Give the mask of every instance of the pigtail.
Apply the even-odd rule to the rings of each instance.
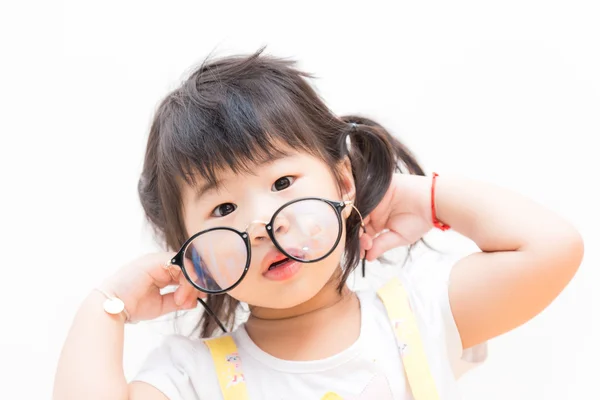
[[[370,214],[382,199],[389,187],[394,173],[398,172],[419,175],[426,175],[415,157],[406,146],[388,132],[383,126],[368,118],[356,116],[345,116],[340,119],[346,123],[346,132],[340,136],[340,147],[347,149],[345,153],[349,157],[356,188],[355,205],[364,217]],[[348,275],[358,264],[360,256],[360,246],[358,238],[360,228],[360,217],[354,212],[347,222],[346,258],[341,282],[345,282]],[[385,258],[379,260],[385,262]]]

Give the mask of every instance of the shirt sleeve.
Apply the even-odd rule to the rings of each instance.
[[[142,381],[155,387],[171,400],[200,400],[197,381],[202,377],[212,379],[211,371],[202,371],[208,368],[201,362],[207,359],[207,354],[198,354],[204,352],[209,353],[202,342],[179,335],[170,335],[165,338],[161,344],[149,354],[133,381]]]
[[[447,354],[450,365],[456,379],[483,362],[487,359],[487,342],[463,350],[460,335],[451,309],[449,297],[449,285],[451,269],[462,256],[431,252],[415,258],[413,262],[404,269],[401,277],[408,289],[412,305],[416,312],[417,317],[428,332],[427,334],[436,336],[437,341],[441,340]]]

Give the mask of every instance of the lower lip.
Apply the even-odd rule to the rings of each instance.
[[[296,261],[290,260],[285,263],[277,267],[267,271],[263,274],[266,278],[277,281],[281,281],[289,279],[295,275],[301,268],[301,264]]]

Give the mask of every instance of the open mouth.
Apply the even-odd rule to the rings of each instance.
[[[270,265],[268,269],[269,271],[281,266],[285,266],[284,265],[292,260],[288,258],[285,258],[281,260],[273,263]]]
[[[300,271],[302,267],[302,263],[301,263],[289,258],[285,258],[272,263],[269,267],[263,274],[265,278],[275,281],[284,281],[289,279],[296,275]]]
[[[275,262],[274,262],[269,266],[268,271],[270,271],[279,267],[284,267],[298,261],[287,257],[286,258],[282,258],[282,259]],[[299,259],[304,259],[303,255],[298,254],[293,256]]]

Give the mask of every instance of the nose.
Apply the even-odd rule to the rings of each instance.
[[[290,227],[290,220],[288,216],[283,214],[284,213],[280,213],[276,218],[273,224],[273,234],[276,238],[280,236],[284,235],[289,231]]]
[[[247,229],[252,246],[255,246],[268,240],[270,240],[269,231],[272,231],[273,236],[276,240],[280,237],[288,232],[290,227],[290,221],[286,216],[279,214],[275,219],[272,226],[267,222],[259,220],[252,221],[249,225]]]
[[[260,220],[255,220],[250,223],[246,229],[249,235],[250,242],[253,247],[268,240],[269,238],[268,233],[266,228],[268,223]]]

